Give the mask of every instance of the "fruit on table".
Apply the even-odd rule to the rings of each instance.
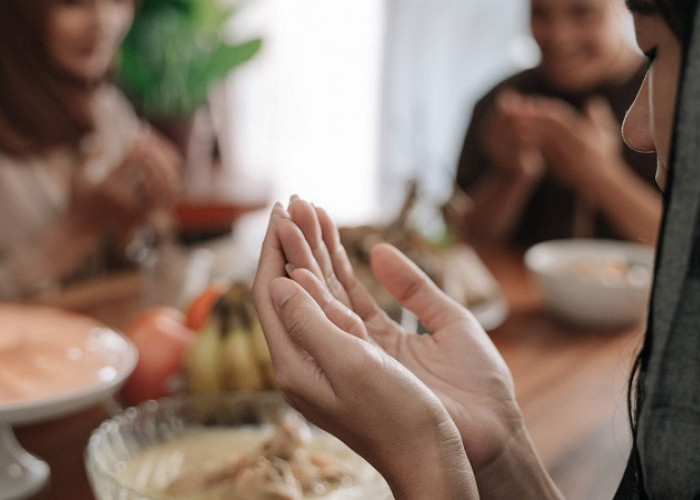
[[[249,286],[244,283],[233,283],[216,301],[204,325],[197,334],[194,342],[188,347],[183,364],[185,388],[190,393],[214,393],[235,390],[266,390],[274,388],[274,379],[269,351],[255,310],[253,306]]]
[[[176,386],[185,353],[195,339],[195,333],[185,326],[185,315],[177,309],[170,307],[157,307],[144,310],[133,319],[124,330],[125,335],[133,342],[138,350],[139,358],[136,367],[120,392],[121,398],[125,404],[132,405],[148,399],[155,399],[169,395],[176,391]]]
[[[224,285],[218,284],[211,284],[196,296],[189,304],[185,311],[185,323],[187,327],[196,332],[202,330],[210,315],[213,307],[226,289]]]

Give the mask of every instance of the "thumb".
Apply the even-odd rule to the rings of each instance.
[[[353,349],[352,345],[354,337],[343,332],[328,319],[320,307],[314,300],[300,285],[289,279],[280,277],[270,281],[270,291],[272,300],[280,320],[292,341],[311,355],[322,368],[336,363],[348,349]]]
[[[413,312],[429,331],[434,332],[455,321],[465,319],[465,309],[440,290],[420,268],[396,248],[389,244],[381,243],[374,247],[371,254],[371,265],[375,275],[384,288],[388,291],[407,308]]]

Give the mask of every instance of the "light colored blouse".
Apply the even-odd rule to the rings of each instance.
[[[44,288],[36,279],[41,280],[42,270],[46,263],[41,261],[40,255],[48,256],[62,249],[37,249],[36,240],[69,211],[74,173],[82,170],[96,184],[121,163],[122,158],[131,148],[137,136],[140,124],[130,104],[117,88],[111,85],[105,85],[96,92],[93,105],[95,116],[95,132],[83,140],[80,152],[62,148],[42,155],[21,158],[11,157],[0,151],[0,299],[26,294],[28,288]]]

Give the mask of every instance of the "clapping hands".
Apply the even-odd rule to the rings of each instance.
[[[593,99],[586,103],[582,113],[563,101],[555,98],[523,95],[506,88],[497,97],[493,110],[484,130],[484,144],[492,162],[504,172],[516,178],[536,180],[548,169],[563,183],[584,195],[604,187],[613,173],[624,168],[620,127],[607,103],[601,99]]]

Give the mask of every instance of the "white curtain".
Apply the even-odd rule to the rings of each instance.
[[[450,189],[463,139],[474,102],[499,79],[526,66],[535,64],[539,56],[536,47],[528,34],[528,0],[387,0],[385,47],[385,75],[383,91],[380,165],[381,171],[380,183],[384,186],[383,208],[387,211],[395,210],[404,195],[406,179],[417,178],[420,182],[420,189],[427,205],[437,205],[449,195]]]
[[[269,196],[283,201],[295,192],[327,208],[340,223],[358,223],[393,218],[403,198],[406,179],[419,177],[423,193],[437,203],[447,194],[473,101],[498,78],[535,60],[527,32],[527,0],[251,0],[244,3],[233,20],[231,32],[240,39],[261,35],[265,41],[260,55],[232,73],[228,81],[211,95],[226,167],[231,170],[233,195],[242,199]]]
[[[212,94],[213,106],[218,118],[224,161],[234,173],[236,197],[245,197],[271,195],[272,199],[285,201],[293,192],[327,208],[340,223],[354,223],[364,221],[376,214],[379,196],[377,182],[383,15],[383,2],[376,0],[253,0],[245,3],[233,20],[231,32],[238,38],[263,37],[263,48],[254,60],[234,71],[224,86]]]

